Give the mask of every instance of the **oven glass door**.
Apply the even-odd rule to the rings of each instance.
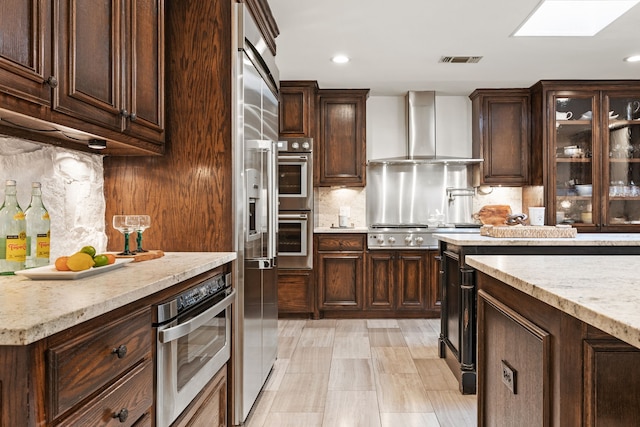
[[[279,216],[278,257],[294,256],[299,257],[301,256],[306,257],[308,254],[308,243],[307,239],[308,233],[308,214],[304,213],[296,214],[281,214]]]
[[[158,389],[157,426],[164,426],[172,423],[230,358],[230,349],[231,313],[229,308],[235,297],[235,290],[228,295],[223,295],[211,304],[206,304],[178,317],[176,321],[158,328],[157,341],[157,379]]]
[[[305,199],[309,196],[308,187],[308,157],[305,155],[278,155],[278,171],[279,173],[278,180],[279,198],[301,198]]]

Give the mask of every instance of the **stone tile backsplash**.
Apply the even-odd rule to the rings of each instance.
[[[0,197],[4,200],[4,186],[7,179],[17,180],[18,189],[18,200],[23,211],[29,206],[32,181],[41,181],[43,202],[51,217],[51,262],[60,256],[71,254],[86,245],[91,245],[101,252],[107,248],[107,237],[105,231],[105,212],[103,156],[79,152],[58,147],[0,135]]]

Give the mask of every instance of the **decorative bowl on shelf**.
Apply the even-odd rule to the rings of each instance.
[[[592,185],[590,184],[585,184],[581,185],[575,185],[575,188],[579,196],[591,196],[592,194]]]

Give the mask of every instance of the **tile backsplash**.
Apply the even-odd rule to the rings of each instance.
[[[105,233],[105,204],[104,191],[103,156],[79,152],[58,147],[0,135],[0,197],[4,200],[4,184],[7,179],[17,180],[18,202],[24,211],[30,204],[31,182],[36,181],[41,182],[43,202],[51,217],[51,260],[63,255],[69,255],[86,245],[93,245],[100,253],[107,248],[107,237]]]

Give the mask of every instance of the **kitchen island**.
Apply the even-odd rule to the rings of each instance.
[[[141,262],[132,262],[115,269],[76,280],[33,280],[20,276],[0,276],[2,291],[0,305],[0,426],[71,425],[95,425],[103,423],[107,406],[118,410],[107,415],[149,426],[153,421],[155,332],[152,326],[152,305],[170,298],[206,279],[220,273],[231,273],[236,254],[231,252],[217,253],[167,253],[162,258]]]
[[[640,234],[628,233],[579,233],[574,238],[499,238],[483,236],[479,233],[453,234],[443,234],[437,233],[433,236],[439,240],[439,248],[441,260],[440,279],[442,293],[441,316],[441,332],[439,342],[440,357],[445,358],[447,364],[459,381],[462,394],[472,394],[476,392],[476,308],[477,288],[474,268],[466,263],[466,257],[472,255],[634,255],[640,254]]]
[[[640,417],[640,296],[638,292],[637,256],[481,256],[466,257],[466,263],[477,270],[478,300],[478,425],[539,425],[562,426],[599,425],[636,426]]]

